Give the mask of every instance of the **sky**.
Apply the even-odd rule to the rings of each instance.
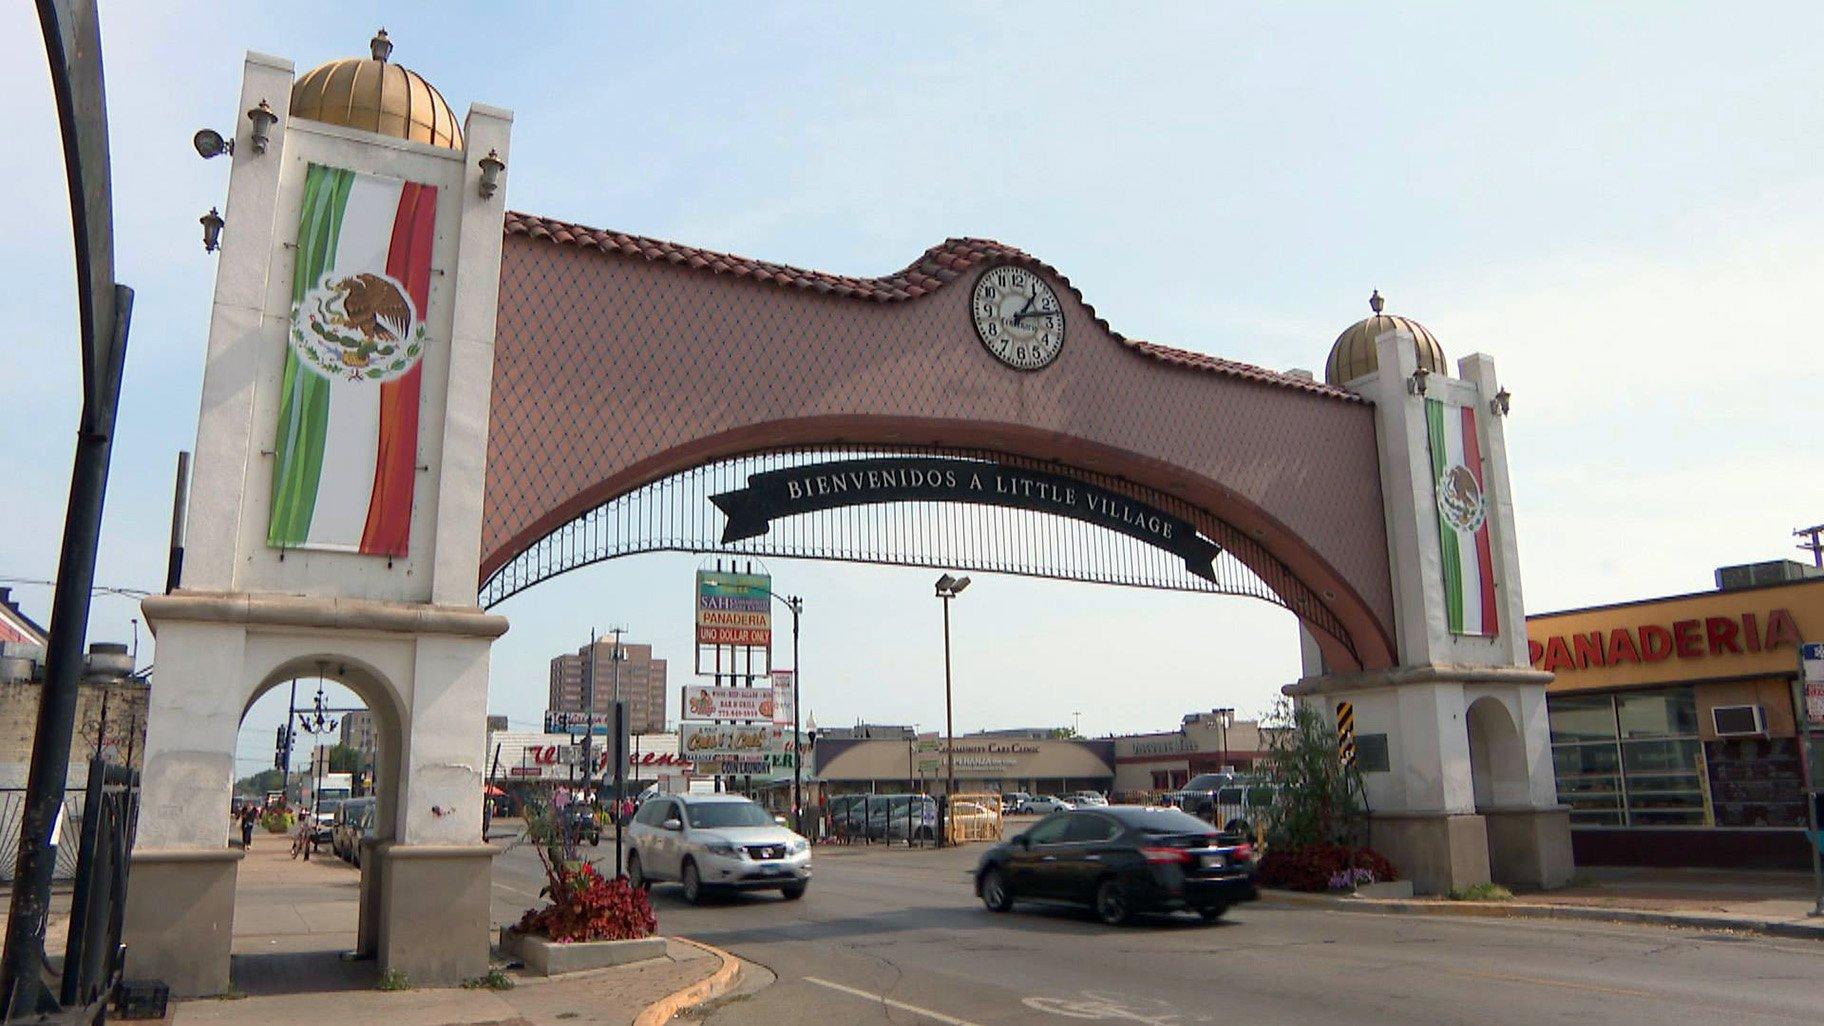
[[[1055,264],[1123,334],[1282,369],[1320,367],[1335,335],[1364,314],[1371,288],[1434,331],[1450,357],[1489,352],[1514,400],[1508,432],[1527,608],[1537,611],[1709,588],[1717,565],[1794,556],[1792,529],[1824,520],[1824,485],[1809,447],[1824,425],[1815,394],[1816,297],[1824,292],[1824,65],[1815,54],[1824,13],[1812,4],[1241,5],[1237,4],[616,5],[333,3],[305,4],[102,3],[121,279],[138,293],[97,581],[122,588],[162,588],[174,454],[192,447],[214,266],[195,219],[223,201],[228,161],[201,162],[189,144],[197,127],[231,128],[245,50],[289,56],[300,68],[363,52],[374,27],[388,28],[398,62],[424,73],[460,112],[477,100],[515,111],[510,208],[840,273],[886,275],[948,235],[992,236]],[[1085,733],[1172,728],[1185,713],[1225,705],[1258,712],[1299,672],[1293,618],[1254,600],[978,576],[953,621],[957,729],[1080,722]],[[76,419],[78,374],[67,204],[48,75],[31,6],[0,7],[0,123],[8,127],[10,195],[0,239],[2,473],[9,486],[0,579],[53,578]],[[771,560],[778,590],[804,595],[804,704],[822,725],[872,720],[942,727],[942,646],[932,571]],[[551,580],[499,607],[513,625],[494,650],[490,709],[530,726],[544,708],[547,660],[615,624],[671,660],[674,686],[688,679],[692,555],[628,557]],[[266,758],[284,699],[268,694],[243,727],[249,768]],[[97,597],[90,638],[129,640],[136,603]],[[14,586],[28,613],[48,616],[49,587]],[[156,658],[142,625],[141,664]]]

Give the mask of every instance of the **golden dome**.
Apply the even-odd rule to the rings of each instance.
[[[1422,324],[1405,317],[1383,314],[1384,301],[1376,289],[1370,300],[1371,316],[1355,323],[1338,336],[1328,357],[1324,378],[1327,384],[1340,385],[1373,372],[1379,367],[1374,340],[1390,330],[1403,329],[1414,339],[1418,365],[1433,373],[1446,373],[1446,356],[1435,338]]]
[[[372,59],[350,58],[327,62],[300,76],[293,85],[290,106],[292,116],[453,149],[463,148],[460,124],[440,92],[417,73],[387,61],[393,46],[383,29],[370,41]]]

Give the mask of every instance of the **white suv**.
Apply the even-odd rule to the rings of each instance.
[[[658,795],[646,801],[629,825],[627,876],[635,887],[648,887],[655,882],[675,880],[681,883],[687,902],[698,903],[706,891],[719,889],[736,890],[778,889],[787,900],[803,897],[811,876],[809,844],[805,838],[776,823],[758,804],[737,795],[714,794],[710,795]]]

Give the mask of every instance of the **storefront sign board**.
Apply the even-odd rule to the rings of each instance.
[[[1801,648],[1802,681],[1807,720],[1811,729],[1824,729],[1824,643],[1806,643]]]
[[[679,725],[681,755],[696,763],[742,759],[757,760],[764,764],[767,757],[786,750],[784,732],[776,725],[736,725],[684,722]]]
[[[736,720],[778,722],[776,690],[772,687],[739,688],[689,685],[684,687],[683,700],[684,716],[694,720]]]

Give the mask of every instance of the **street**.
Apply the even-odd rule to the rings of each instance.
[[[707,1012],[710,1024],[946,1023],[950,1025],[1103,1021],[1173,1026],[1204,1022],[1297,1023],[1359,1022],[1464,1023],[1600,1022],[1657,1024],[1714,1015],[1735,1022],[1816,1022],[1824,1000],[1824,949],[1814,943],[1638,926],[1355,913],[1267,900],[1238,908],[1213,928],[1190,917],[1154,918],[1129,928],[1107,929],[1082,911],[1023,904],[1006,917],[987,913],[973,896],[967,874],[983,847],[943,851],[872,848],[817,849],[814,882],[804,900],[787,903],[771,893],[732,896],[689,907],[673,884],[651,892],[661,931],[716,945],[775,972],[779,981],[758,993]],[[518,846],[495,860],[495,920],[510,922],[534,902],[543,878],[535,853]],[[612,840],[584,853],[612,867]]]

